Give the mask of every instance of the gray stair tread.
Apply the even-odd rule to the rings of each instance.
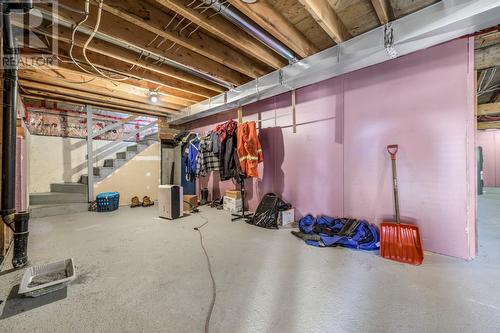
[[[29,195],[34,197],[39,196],[54,196],[54,197],[62,195],[67,196],[81,197],[85,197],[85,194],[81,193],[76,193],[58,192],[37,192],[35,193],[30,193]]]
[[[88,203],[77,203],[55,204],[45,204],[29,205],[30,218],[39,218],[60,215],[64,215],[68,214],[84,212],[88,211]]]

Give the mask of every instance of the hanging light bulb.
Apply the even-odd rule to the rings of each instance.
[[[158,98],[158,92],[156,91],[149,91],[149,96],[150,102],[155,103],[157,103],[159,99]]]

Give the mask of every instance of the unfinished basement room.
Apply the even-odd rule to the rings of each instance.
[[[500,332],[500,49],[500,0],[1,0],[1,7],[0,188],[0,333],[32,332],[311,333]]]

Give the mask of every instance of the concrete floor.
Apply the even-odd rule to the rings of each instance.
[[[212,261],[218,292],[211,325],[211,332],[492,332],[500,330],[500,189],[489,190],[480,200],[480,257],[470,262],[427,253],[424,265],[416,267],[384,260],[376,254],[333,248],[320,249],[307,246],[285,230],[273,231],[259,228],[240,222],[231,224],[228,213],[208,208],[201,211],[211,222],[202,229]],[[65,290],[35,299],[20,299],[15,297],[22,270],[0,272],[0,332],[202,332],[211,294],[210,282],[195,226],[204,222],[198,214],[173,222],[156,218],[156,207],[131,209],[123,208],[111,213],[84,213],[31,220],[30,253],[31,263],[38,264],[73,256],[77,265],[78,279]]]

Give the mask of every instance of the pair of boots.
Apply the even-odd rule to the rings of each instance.
[[[136,196],[135,196],[131,199],[131,203],[130,207],[132,208],[140,206],[145,207],[151,206],[155,204],[154,203],[148,196],[144,196],[143,200],[144,201],[140,202],[138,197]]]

